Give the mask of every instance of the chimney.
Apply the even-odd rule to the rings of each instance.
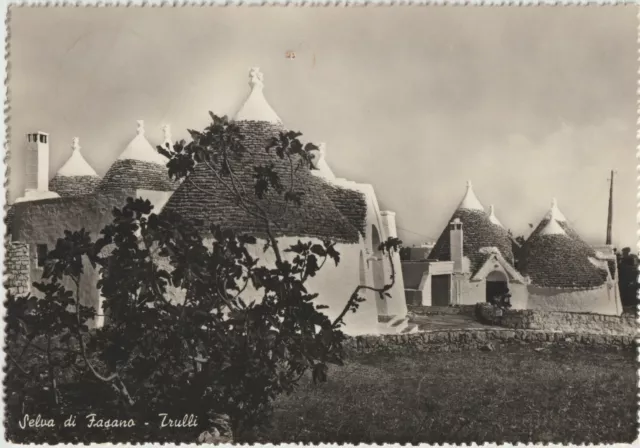
[[[450,234],[450,260],[454,262],[453,268],[454,272],[458,273],[462,272],[463,248],[463,236],[462,223],[458,217],[449,224]]]
[[[27,134],[26,176],[26,191],[48,192],[49,170],[49,134],[42,132],[33,133]]]
[[[396,219],[395,220],[396,213],[392,211],[381,211],[380,213],[382,222],[382,226],[384,229],[384,234],[388,237],[392,237],[397,238]]]
[[[49,135],[45,132],[27,133],[27,138],[25,180],[26,180],[24,196],[16,199],[15,202],[31,201],[38,200],[56,198],[60,196],[57,193],[50,191],[48,186],[49,180]]]

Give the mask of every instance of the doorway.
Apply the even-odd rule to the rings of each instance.
[[[450,304],[451,275],[431,275],[431,306],[449,306]]]
[[[503,272],[499,271],[492,271],[486,278],[486,302],[493,303],[493,299],[502,295],[509,292],[508,283],[508,278]]]

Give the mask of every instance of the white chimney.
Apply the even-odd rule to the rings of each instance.
[[[43,132],[27,133],[26,162],[26,176],[25,195],[21,198],[17,199],[16,202],[54,198],[59,197],[57,193],[49,191],[48,187],[49,179],[49,134]]]
[[[455,272],[462,272],[463,266],[462,262],[463,260],[463,236],[462,223],[460,219],[456,217],[450,224],[450,260],[454,262],[453,268]]]
[[[382,227],[384,228],[384,232],[388,237],[392,237],[397,238],[396,218],[396,213],[392,211],[381,211],[380,214],[382,222]]]

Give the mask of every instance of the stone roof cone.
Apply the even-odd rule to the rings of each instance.
[[[56,175],[65,176],[97,176],[97,174],[82,155],[78,137],[74,137],[72,143],[72,153],[70,157],[57,172]]]
[[[538,225],[529,236],[527,240],[536,238],[548,225],[550,221],[557,223],[559,227],[563,230],[565,234],[574,239],[579,240],[582,244],[586,244],[582,240],[578,234],[570,225],[566,217],[560,210],[558,206],[558,202],[556,198],[552,198],[550,208]]]
[[[118,158],[118,160],[136,160],[164,165],[167,163],[167,160],[161,155],[155,149],[148,141],[145,136],[144,121],[138,119],[136,135],[130,142]]]
[[[282,121],[268,103],[263,93],[264,84],[263,82],[264,76],[258,67],[252,67],[249,73],[249,84],[251,88],[249,95],[233,119],[236,121],[251,121],[266,122],[274,124],[282,124]]]
[[[472,184],[468,180],[466,191],[456,210],[448,221],[430,254],[429,258],[448,262],[450,258],[450,232],[448,224],[456,219],[462,221],[463,241],[463,253],[470,261],[470,268],[472,272],[479,268],[486,258],[486,254],[481,252],[481,248],[493,247],[497,248],[508,263],[513,264],[514,260],[511,240],[508,233],[504,227],[492,221],[473,190]]]
[[[605,283],[608,275],[607,268],[598,265],[595,261],[597,257],[595,250],[581,238],[577,232],[569,225],[565,216],[560,210],[556,199],[553,198],[550,209],[529,237],[523,247],[521,265],[522,272],[530,277],[533,285],[545,287],[568,288],[581,288],[585,289],[598,287]]]
[[[285,225],[270,230],[277,236],[285,236],[328,238],[336,241],[354,243],[359,241],[366,229],[367,202],[365,196],[360,192],[343,188],[330,184],[320,177],[313,175],[310,167],[302,166],[293,173],[296,188],[305,194],[299,206],[289,208]],[[205,225],[201,230],[208,233],[209,223],[217,223],[225,227],[263,237],[266,233],[265,223],[238,204],[234,196],[222,182],[214,176],[204,164],[198,164],[190,175],[190,182],[182,182],[163,208],[163,212],[171,212],[197,219]],[[237,183],[249,191],[255,183],[254,165],[270,165],[282,176],[291,174],[288,162],[280,158],[272,151],[265,150],[271,140],[285,130],[280,119],[269,105],[263,95],[263,76],[258,68],[251,68],[250,75],[251,92],[234,118],[251,160],[246,159],[230,161]],[[258,199],[262,208],[275,216],[282,213],[284,201],[280,195]]]
[[[130,142],[106,173],[98,188],[102,192],[128,192],[137,190],[166,191],[174,191],[179,183],[169,178],[166,164],[168,160],[160,154],[156,150],[146,139],[143,120],[138,120],[136,136]]]
[[[82,155],[78,137],[74,137],[72,143],[72,153],[69,158],[56,173],[49,183],[49,189],[56,192],[62,197],[77,196],[92,193],[100,181],[99,176]]]

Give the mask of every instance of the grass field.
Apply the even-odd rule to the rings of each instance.
[[[316,385],[306,380],[296,392],[277,401],[271,427],[256,434],[254,440],[275,443],[281,442],[418,443],[547,442],[582,443],[631,442],[637,438],[636,419],[636,369],[633,351],[607,352],[556,346],[509,345],[492,352],[474,351],[451,353],[396,353],[384,352],[353,356],[345,366],[331,368],[328,383]]]

